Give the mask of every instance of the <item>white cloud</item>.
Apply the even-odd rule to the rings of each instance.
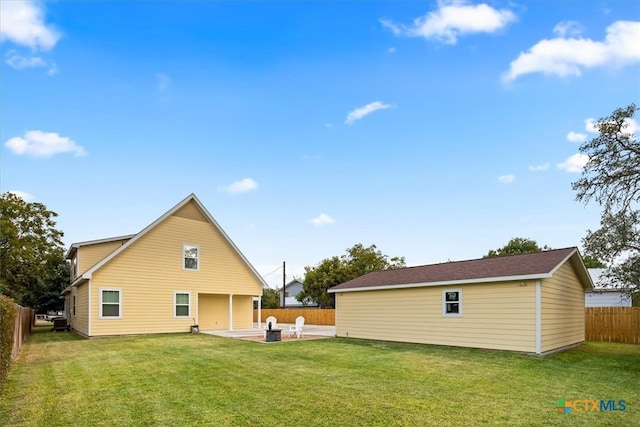
[[[32,68],[41,67],[46,67],[48,63],[38,56],[23,56],[14,50],[9,50],[6,55],[6,63],[13,68],[18,69]]]
[[[553,30],[554,34],[555,34],[559,37],[563,38],[569,36],[573,37],[578,36],[582,33],[583,29],[579,23],[575,21],[562,21],[555,26]]]
[[[250,178],[246,178],[239,181],[234,182],[226,187],[222,187],[222,190],[232,194],[244,193],[252,191],[258,189],[258,183],[254,180]]]
[[[584,121],[585,123],[585,130],[592,133],[597,133],[599,132],[597,128],[595,127],[596,121],[594,118],[589,118]]]
[[[502,183],[509,184],[514,182],[515,178],[516,177],[512,174],[507,174],[509,175],[503,175],[498,177],[498,180]]]
[[[536,165],[531,165],[528,167],[529,171],[536,172],[544,171],[548,169],[550,165],[549,163],[544,163],[546,164]]]
[[[171,77],[168,75],[164,73],[156,73],[156,81],[158,90],[162,92],[166,91],[169,87],[171,83]]]
[[[386,104],[380,101],[376,101],[368,104],[362,107],[357,108],[354,110],[348,113],[345,123],[350,125],[366,116],[378,110],[381,110],[391,108],[391,104]]]
[[[49,63],[39,56],[24,56],[14,50],[9,50],[6,55],[6,63],[11,67],[15,69],[40,68],[48,68],[47,73],[49,75],[53,75],[57,73],[57,67],[55,63]]]
[[[638,135],[638,131],[640,131],[640,125],[634,120],[636,119],[625,119],[625,125],[626,125],[624,130],[626,134],[633,134]]]
[[[558,164],[557,167],[560,169],[570,173],[581,173],[584,167],[588,162],[590,158],[586,155],[581,153],[576,153],[568,158],[563,162]]]
[[[322,212],[319,216],[311,220],[310,219],[310,223],[316,226],[320,226],[327,225],[335,223],[334,219],[328,215]]]
[[[391,47],[387,49],[387,53],[389,54],[393,54],[397,52],[397,51],[396,47]]]
[[[48,75],[54,75],[58,73],[58,68],[56,64],[55,63],[51,63],[47,72]]]
[[[60,32],[44,22],[44,13],[41,2],[34,2],[33,1],[0,1],[0,41],[8,40],[15,44],[37,50],[48,50],[52,49],[61,37]]]
[[[572,142],[579,143],[586,141],[587,137],[587,135],[582,133],[578,133],[573,131],[570,131],[567,135],[566,137],[568,141]]]
[[[83,156],[87,154],[84,148],[78,145],[70,138],[61,136],[57,133],[50,133],[37,130],[25,132],[24,137],[15,137],[11,138],[4,143],[6,147],[15,154],[20,155],[27,155],[35,157],[50,157],[56,154],[67,153],[72,153],[76,156]]]
[[[34,200],[35,198],[36,197],[30,194],[19,190],[11,190],[7,193],[11,193],[18,197],[22,199],[26,202],[30,202]]]
[[[474,5],[465,0],[439,0],[438,9],[428,13],[424,16],[416,18],[410,26],[398,25],[387,19],[381,19],[380,23],[386,28],[393,32],[396,36],[403,35],[411,37],[423,37],[427,39],[434,39],[447,44],[456,44],[459,36],[474,33],[495,33],[517,19],[516,15],[508,9],[496,9],[485,3]]]
[[[640,62],[640,50],[637,46],[640,39],[640,22],[634,21],[616,21],[606,29],[606,35],[604,41],[595,41],[587,38],[577,37],[568,38],[561,36],[551,39],[545,39],[538,42],[526,52],[520,53],[517,59],[511,62],[509,71],[502,75],[503,81],[510,82],[525,74],[540,73],[562,77],[575,76],[580,76],[583,69],[598,67],[621,67],[625,65]]]

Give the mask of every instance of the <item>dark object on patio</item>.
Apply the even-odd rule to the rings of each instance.
[[[70,328],[67,322],[67,319],[63,317],[57,317],[52,319],[53,323],[52,331],[62,331],[69,330]]]
[[[196,325],[191,325],[190,329],[191,333],[198,333],[199,331],[199,325],[195,324]]]
[[[281,341],[281,329],[270,329],[266,331],[266,342],[272,342]]]

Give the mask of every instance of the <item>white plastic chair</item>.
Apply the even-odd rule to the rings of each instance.
[[[290,338],[294,333],[298,339],[299,338],[303,336],[303,328],[305,320],[304,316],[300,316],[296,318],[295,325],[293,325],[289,326],[289,334]]]
[[[265,321],[264,332],[264,336],[266,339],[267,330],[269,329],[269,325],[271,322],[271,329],[277,329],[277,321],[276,317],[272,316],[268,316]]]

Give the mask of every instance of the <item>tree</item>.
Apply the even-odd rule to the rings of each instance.
[[[538,252],[551,249],[551,248],[546,245],[542,248],[538,246],[537,242],[528,238],[513,237],[504,247],[490,251],[482,258],[487,258],[500,256],[521,254]]]
[[[302,292],[298,294],[297,299],[302,302],[311,300],[317,302],[320,306],[334,307],[333,295],[328,294],[327,289],[373,271],[393,269],[405,267],[404,257],[391,257],[384,255],[373,245],[365,248],[362,244],[357,244],[346,250],[346,254],[324,259],[315,267],[306,266]]]
[[[27,305],[39,299],[38,294],[39,285],[50,286],[55,275],[55,270],[60,267],[60,261],[64,262],[63,257],[62,231],[57,229],[55,219],[56,213],[47,209],[45,205],[38,203],[30,203],[15,195],[7,192],[0,195],[0,292],[14,299],[18,304]]]
[[[51,311],[61,311],[64,307],[64,300],[61,296],[62,291],[69,285],[70,273],[70,265],[65,260],[62,253],[58,256],[52,257],[47,268],[48,274],[45,278],[38,280],[23,299],[23,305],[33,308],[40,313],[45,313]]]
[[[586,268],[607,268],[606,264],[601,261],[593,256],[586,255],[582,257],[583,261],[584,264]]]
[[[638,109],[634,103],[626,107],[617,109],[609,116],[599,119],[594,127],[599,132],[598,136],[580,146],[580,152],[588,157],[588,161],[583,170],[580,179],[572,184],[577,200],[587,204],[593,200],[602,207],[600,228],[594,231],[588,230],[583,242],[587,255],[596,257],[606,263],[609,267],[605,275],[611,282],[633,294],[640,292],[640,213],[638,205],[640,198],[640,145],[634,131],[635,124],[634,117]]]
[[[270,288],[266,288],[263,290],[263,294],[261,298],[261,307],[267,309],[274,309],[280,307],[280,294],[277,290]]]

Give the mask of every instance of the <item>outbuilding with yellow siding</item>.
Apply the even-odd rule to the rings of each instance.
[[[373,272],[329,289],[336,296],[336,328],[338,336],[359,338],[515,351],[541,355],[575,346],[584,341],[584,291],[592,289],[593,284],[576,247],[534,253],[429,265]]]
[[[261,297],[264,281],[194,194],[191,194],[139,233],[134,235],[76,243],[72,245],[67,254],[72,266],[72,283],[64,292],[67,317],[71,328],[82,336],[91,337],[151,333],[188,332],[194,324],[201,329],[226,329],[251,328],[253,324],[253,297]]]

